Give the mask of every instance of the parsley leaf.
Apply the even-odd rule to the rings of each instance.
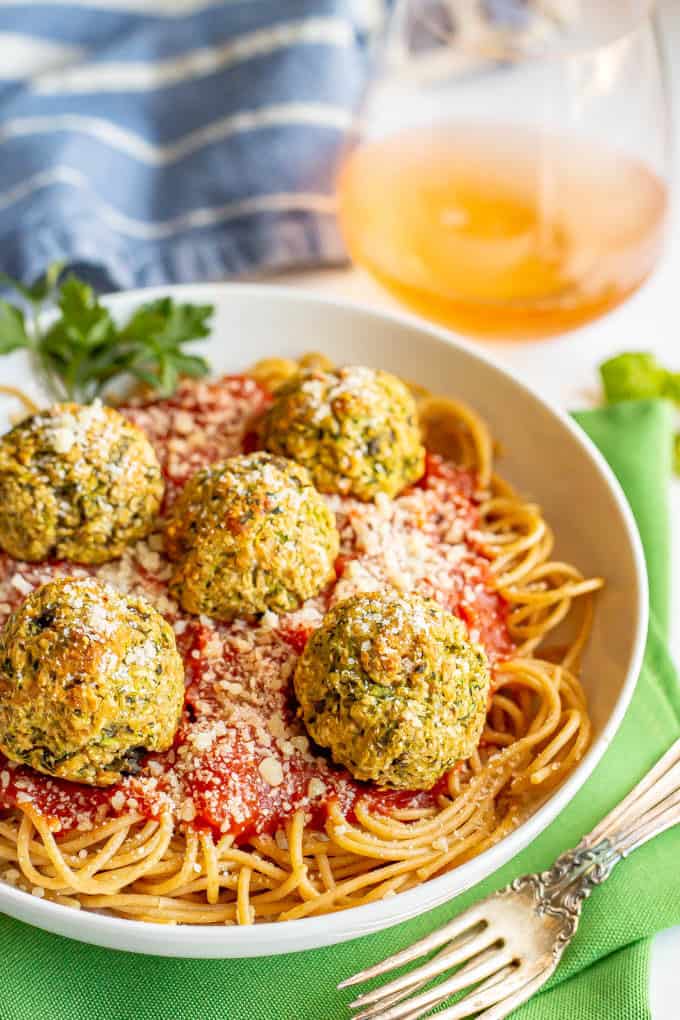
[[[130,353],[128,372],[166,396],[172,393],[176,387],[179,376],[183,374],[198,377],[205,375],[209,367],[203,358],[183,354],[181,347],[185,342],[208,336],[210,331],[209,320],[213,312],[212,306],[206,305],[176,304],[169,298],[163,298],[142,306],[136,311],[121,334],[121,343],[128,346]]]
[[[53,294],[59,278],[63,271],[65,263],[58,261],[51,264],[43,275],[37,279],[35,283],[29,286],[25,286],[5,273],[0,272],[0,284],[4,284],[21,294],[27,302],[34,304],[45,301]]]
[[[123,332],[123,336],[147,335],[162,349],[176,349],[187,340],[207,336],[210,331],[208,323],[213,311],[212,305],[175,304],[172,299],[165,297],[141,306],[133,315]]]
[[[99,397],[112,380],[127,376],[138,380],[164,396],[173,393],[181,376],[200,378],[208,373],[210,367],[203,357],[185,353],[182,345],[209,335],[213,306],[176,303],[168,297],[142,305],[121,328],[89,285],[71,274],[58,286],[63,266],[55,263],[35,285],[26,288],[0,273],[0,281],[10,284],[32,306],[32,314],[26,318],[20,308],[0,300],[0,355],[23,347],[28,350],[53,398],[87,402]],[[40,314],[44,302],[56,300],[58,316],[45,332],[42,328]]]
[[[121,352],[118,348],[116,327],[110,313],[98,301],[91,287],[70,276],[62,286],[59,294],[58,305],[61,315],[38,342],[37,353],[48,378],[60,383],[66,397],[87,402],[98,396],[105,384],[121,371]]]
[[[21,310],[4,301],[0,301],[0,354],[8,354],[27,345],[27,340],[24,316]]]

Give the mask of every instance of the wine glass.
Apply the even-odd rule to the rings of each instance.
[[[633,293],[651,273],[661,251],[668,211],[669,109],[653,3],[634,0],[396,0],[338,179],[339,218],[350,255],[400,300],[423,315],[472,336],[534,338],[559,334],[605,314]]]

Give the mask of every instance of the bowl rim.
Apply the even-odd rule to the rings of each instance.
[[[524,399],[535,402],[569,432],[594,465],[617,505],[630,545],[637,584],[636,627],[628,668],[617,701],[601,732],[572,773],[525,822],[492,847],[445,874],[389,898],[334,913],[284,922],[264,922],[249,926],[178,925],[170,930],[180,934],[170,939],[168,926],[81,910],[44,900],[0,880],[0,909],[11,916],[49,931],[94,945],[146,954],[192,958],[239,958],[309,950],[360,937],[408,920],[455,898],[472,885],[488,877],[511,860],[557,818],[592,773],[615,736],[632,697],[641,668],[647,635],[649,611],[647,573],[642,545],[634,516],[615,474],[596,446],[562,408],[550,405],[538,392],[500,365],[479,346],[405,311],[377,309],[366,304],[288,285],[253,282],[219,282],[157,286],[106,294],[102,299],[115,312],[118,307],[169,296],[215,303],[239,296],[282,304],[318,306],[332,314],[336,310],[413,329],[451,348],[460,349],[520,391]],[[500,846],[504,847],[503,861],[493,861]],[[428,896],[423,899],[422,888],[427,887]]]

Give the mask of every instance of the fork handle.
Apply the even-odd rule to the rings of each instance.
[[[680,822],[680,739],[678,739],[666,753],[635,787],[592,831],[581,840],[578,849],[592,848],[606,841],[619,858],[624,858],[649,840]]]
[[[508,886],[509,893],[530,889],[537,905],[538,912],[550,914],[560,919],[562,929],[556,941],[553,956],[555,964],[577,928],[582,903],[596,887],[607,879],[616,865],[641,845],[680,822],[680,738],[626,797],[573,849],[562,854],[550,869],[538,874],[521,876]]]

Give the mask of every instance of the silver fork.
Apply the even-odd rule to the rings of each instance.
[[[563,853],[549,870],[516,878],[511,884],[477,904],[440,929],[398,953],[340,983],[341,989],[388,973],[438,950],[427,962],[374,990],[364,993],[351,1003],[354,1020],[417,1020],[454,995],[467,991],[466,995],[449,1008],[437,1013],[437,1020],[456,1020],[477,1015],[478,1020],[502,1020],[529,998],[550,978],[578,927],[582,903],[594,889],[608,878],[616,864],[649,840],[680,822],[680,738],[628,795],[575,849]],[[430,988],[430,983],[454,968],[458,968],[443,981]]]

